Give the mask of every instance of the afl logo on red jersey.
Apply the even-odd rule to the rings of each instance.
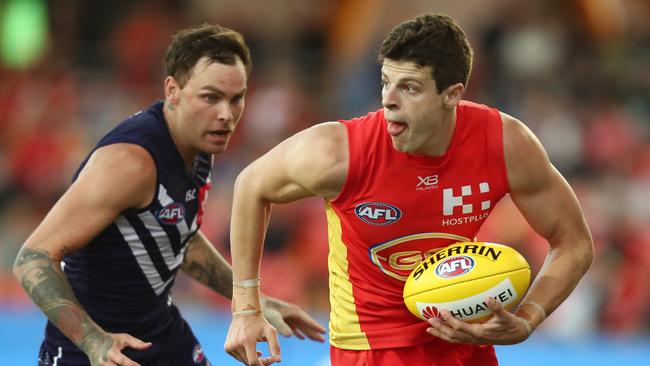
[[[475,264],[474,259],[469,256],[453,256],[455,257],[448,258],[439,263],[435,269],[435,272],[438,277],[445,278],[453,278],[461,276],[469,272],[474,268]]]
[[[355,214],[364,222],[373,225],[382,226],[391,224],[396,222],[400,219],[402,214],[400,209],[396,206],[385,203],[375,202],[361,203],[355,207]]]
[[[180,203],[174,202],[163,207],[158,213],[156,217],[160,223],[170,225],[175,225],[184,219],[185,209],[184,205]]]

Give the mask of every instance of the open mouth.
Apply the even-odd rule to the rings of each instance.
[[[214,130],[216,131],[211,131],[210,130],[209,135],[216,137],[225,137],[229,135],[230,134],[230,130]]]
[[[394,137],[398,136],[406,130],[408,126],[407,124],[402,122],[396,121],[387,121],[387,130],[390,135]]]

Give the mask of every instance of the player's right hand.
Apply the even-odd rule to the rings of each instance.
[[[224,346],[225,351],[233,357],[248,366],[265,366],[277,362],[281,362],[281,354],[276,329],[268,323],[260,313],[259,315],[242,315],[233,317]],[[268,342],[269,349],[271,353],[271,357],[260,358],[261,352],[256,351],[256,343],[265,341]]]
[[[452,343],[506,345],[516,344],[524,341],[530,336],[532,329],[526,327],[523,323],[524,319],[519,317],[505,309],[499,301],[492,297],[486,297],[485,302],[494,314],[490,319],[483,323],[468,323],[462,320],[454,318],[448,310],[442,310],[441,313],[442,320],[433,318],[428,320],[430,326],[426,331],[430,334]]]
[[[144,342],[128,334],[124,333],[113,334],[109,333],[105,333],[106,337],[102,337],[103,339],[97,341],[94,345],[94,349],[87,352],[90,361],[92,366],[141,366],[127,357],[121,352],[126,347],[138,350],[145,350],[151,347],[152,342]]]

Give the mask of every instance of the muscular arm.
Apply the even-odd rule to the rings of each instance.
[[[141,148],[133,145],[115,144],[100,149],[95,152],[78,178],[54,206],[42,222],[25,242],[15,261],[14,272],[18,280],[35,303],[60,330],[92,359],[106,360],[108,350],[113,346],[113,339],[91,319],[78,302],[68,281],[61,269],[61,261],[64,256],[81,248],[106,227],[127,207],[145,207],[153,197],[155,186],[155,168],[152,158]],[[121,189],[113,190],[118,185]]]
[[[305,130],[284,141],[245,169],[239,176],[235,184],[231,225],[231,249],[233,264],[233,279],[235,283],[246,280],[258,278],[263,243],[272,204],[290,202],[312,196],[318,196],[328,199],[336,197],[342,189],[347,174],[348,154],[347,132],[344,125],[337,123],[324,123]],[[256,354],[255,346],[258,339],[267,339],[273,358],[264,362],[280,361],[280,352],[275,331],[260,317],[253,315],[261,309],[259,288],[234,286],[233,291],[233,319],[225,345],[226,351],[239,360],[250,365],[257,365],[261,364]]]
[[[112,344],[112,340],[106,336],[100,327],[92,321],[79,304],[68,282],[60,268],[59,261],[53,259],[48,252],[42,249],[33,249],[29,247],[23,247],[16,260],[14,270],[22,286],[35,303],[50,320],[54,324],[71,340],[81,349],[89,355],[95,355],[101,359],[105,359],[108,350]]]
[[[235,282],[258,277],[262,247],[272,204],[292,202],[309,196],[319,196],[328,199],[336,197],[340,191],[346,178],[348,153],[347,146],[347,132],[341,123],[325,123],[303,131],[286,140],[247,167],[238,177],[234,188],[231,228],[231,235],[233,266],[233,276]],[[238,296],[236,288],[233,299],[235,304],[245,296]],[[253,304],[243,304],[244,308],[257,305]]]
[[[569,296],[590,265],[593,257],[592,241],[577,199],[567,182],[552,165],[538,140],[522,123],[507,115],[502,115],[505,159],[511,194],[513,201],[533,229],[547,240],[550,248],[544,265],[535,279],[515,314],[506,311],[498,302],[491,298],[486,299],[487,304],[494,313],[493,317],[481,324],[470,324],[454,318],[446,309],[442,311],[443,322],[436,319],[429,319],[431,327],[427,331],[432,335],[454,343],[495,344],[514,344],[524,341],[537,326]]]
[[[542,306],[547,314],[553,312],[571,293],[590,265],[593,259],[593,247],[592,240],[578,201],[570,186],[549,160],[539,141],[522,123],[507,115],[503,115],[504,127],[504,147],[512,200],[534,230],[549,242],[549,251],[544,264],[518,310],[516,314],[529,320],[534,329],[543,321],[543,314],[528,302],[534,302]]]

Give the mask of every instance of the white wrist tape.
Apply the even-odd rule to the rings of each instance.
[[[248,288],[259,287],[261,282],[261,278],[257,278],[255,279],[250,279],[244,280],[237,282],[233,282],[233,286],[244,288]]]
[[[237,311],[232,313],[233,316],[237,316],[241,315],[246,316],[244,315],[254,316],[259,315],[262,313],[261,310],[249,309],[245,309],[247,310],[243,310]]]
[[[522,323],[526,329],[529,337],[532,334],[533,330],[533,329],[529,321],[526,319],[519,317],[518,318]]]
[[[547,316],[545,309],[538,303],[534,301],[528,301],[524,304],[529,304],[531,305],[539,311],[542,315],[542,320],[544,320]]]

